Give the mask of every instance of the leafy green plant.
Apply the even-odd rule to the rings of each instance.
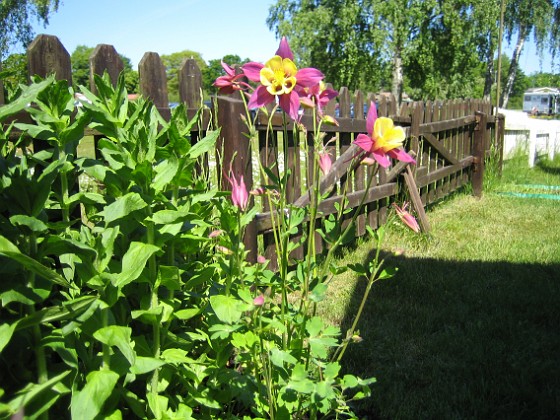
[[[328,172],[331,162],[317,155],[309,206],[290,205],[285,197],[290,174],[260,168],[268,184],[261,189],[270,205],[279,269],[271,270],[263,257],[250,264],[242,237],[257,213],[242,179],[225,173],[233,188],[231,193],[219,191],[200,163],[208,152],[214,151],[219,129],[208,129],[203,137],[193,143],[190,130],[198,123],[198,115],[189,121],[181,105],[166,122],[149,100],[128,101],[123,75],[114,88],[107,76],[95,78],[97,94],[81,88],[86,100],[76,107],[72,88],[53,79],[37,80],[10,104],[0,108],[0,123],[19,112],[27,112],[35,123],[2,124],[0,172],[0,270],[2,275],[0,319],[0,416],[23,412],[27,417],[91,419],[100,418],[315,418],[321,416],[354,418],[351,402],[368,396],[373,378],[361,379],[351,374],[341,374],[341,358],[354,338],[367,293],[351,329],[342,339],[340,330],[317,315],[317,306],[327,295],[330,278],[344,269],[333,264],[335,249],[347,242],[353,221],[343,230],[341,217],[349,212],[343,199],[338,212],[316,224],[319,204],[329,192],[320,190],[320,171]],[[375,281],[392,276],[392,270],[383,268],[379,252],[371,264],[351,266],[358,275],[368,277],[368,292]],[[78,144],[87,128],[96,132],[96,157],[78,157]],[[317,124],[314,134],[317,151],[322,145],[321,124],[333,122],[332,118],[321,114],[319,90],[312,96]],[[313,239],[318,232],[330,248],[322,263],[316,254]],[[79,176],[92,179],[99,188],[79,189]],[[307,250],[299,261],[289,256],[307,241]],[[14,126],[23,134],[15,143],[10,142]],[[371,232],[380,247],[383,231]],[[303,232],[299,241],[293,235]]]

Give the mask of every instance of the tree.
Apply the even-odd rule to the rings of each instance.
[[[555,16],[555,8],[552,0],[509,0],[507,4],[505,24],[507,42],[511,42],[513,35],[517,34],[517,41],[512,56],[505,88],[504,88],[500,102],[502,107],[507,107],[509,96],[511,95],[516,76],[519,69],[519,61],[526,39],[533,33],[539,52],[543,50],[545,44],[554,32],[552,32],[552,26]]]
[[[280,0],[270,7],[267,22],[270,29],[275,29],[277,37],[286,36],[295,55],[299,66],[304,67],[310,66],[318,68],[325,73],[325,80],[338,87],[346,86],[352,89],[377,89],[389,83],[385,58],[376,47],[375,36],[371,29],[371,14],[366,1],[333,0],[323,1],[301,0]]]
[[[270,28],[275,28],[277,36],[287,36],[297,58],[307,65],[319,68],[326,74],[327,80],[338,86],[344,85],[350,88],[372,89],[385,88],[390,85],[394,95],[400,99],[404,86],[416,97],[429,99],[478,95],[483,81],[484,61],[493,62],[493,42],[497,38],[496,13],[487,11],[496,0],[478,0],[474,2],[463,0],[278,0],[270,9],[267,21]]]
[[[17,53],[9,55],[3,62],[0,74],[0,78],[3,82],[5,93],[4,97],[6,102],[10,102],[10,99],[17,90],[20,84],[28,84],[27,58],[25,54]]]
[[[72,73],[73,82],[75,87],[82,85],[89,88],[90,84],[89,80],[90,74],[90,68],[89,59],[95,48],[79,44],[71,55]],[[126,88],[129,93],[137,93],[138,91],[139,81],[138,72],[132,68],[131,60],[127,57],[121,54],[118,54],[123,62]]]
[[[206,67],[207,66],[200,53],[189,50],[185,50],[180,52],[176,52],[168,55],[162,55],[161,60],[166,68],[169,102],[178,102],[179,100],[178,77],[179,71],[186,59],[193,58],[197,63],[201,72],[204,72]]]
[[[10,47],[21,44],[25,47],[33,40],[34,34],[31,23],[31,19],[34,18],[46,25],[50,15],[58,10],[59,0],[1,0],[0,5],[0,43],[0,58],[5,56]]]

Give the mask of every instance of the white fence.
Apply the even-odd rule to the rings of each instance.
[[[521,111],[513,111],[500,109],[498,113],[505,114],[504,154],[505,159],[512,156],[519,148],[528,154],[528,161],[529,167],[533,167],[536,161],[539,156],[547,155],[550,160],[554,159],[555,154],[560,153],[560,121],[556,120],[545,120],[534,118],[529,118],[528,114]]]

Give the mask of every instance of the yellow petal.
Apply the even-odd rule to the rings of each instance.
[[[385,117],[380,117],[375,120],[374,129],[374,135],[376,138],[380,138],[384,137],[385,133],[394,127],[394,123],[393,123],[392,119]]]
[[[286,77],[290,77],[295,76],[297,72],[297,68],[293,61],[285,57],[282,61],[284,73],[285,73]]]

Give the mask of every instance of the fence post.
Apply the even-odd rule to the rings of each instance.
[[[221,189],[225,191],[231,191],[231,187],[223,175],[225,174],[230,177],[235,176],[238,181],[242,175],[247,189],[251,190],[253,186],[252,161],[251,146],[246,127],[241,117],[246,112],[242,101],[231,97],[221,96],[217,96],[218,111],[217,120],[221,131],[219,139],[217,143],[217,157],[218,179],[221,180]],[[246,227],[244,239],[243,241],[246,249],[249,252],[248,257],[249,262],[256,262],[258,249],[257,248],[257,228],[255,220]],[[228,173],[231,166],[232,174]]]
[[[55,36],[41,34],[37,36],[27,49],[28,65],[28,73],[30,77],[36,75],[44,78],[54,73],[57,80],[67,80],[70,87],[72,84],[72,77],[70,55],[57,37]]]
[[[90,88],[93,93],[97,95],[97,89],[94,82],[94,75],[102,75],[106,71],[109,75],[113,86],[116,86],[120,73],[124,70],[124,65],[118,53],[112,45],[100,44],[96,46],[89,58],[90,70]]]
[[[165,119],[169,119],[170,115],[167,86],[167,82],[165,68],[159,55],[154,52],[146,52],[138,64],[140,93],[144,96],[151,99],[161,114]]]
[[[474,130],[473,147],[473,168],[472,181],[473,195],[480,198],[482,196],[484,179],[485,157],[485,149],[487,133],[487,114],[476,110],[475,115],[477,123]]]
[[[178,76],[179,86],[179,93],[180,101],[184,103],[187,108],[192,109],[198,109],[201,105],[201,99],[202,77],[201,72],[195,60],[193,59],[187,59],[180,68]]]
[[[505,118],[504,114],[497,114],[496,119],[497,117],[497,131],[495,135],[496,137],[497,144],[499,148],[499,152],[498,173],[499,177],[503,176],[502,175],[503,164],[504,156],[504,149],[505,127]]]

